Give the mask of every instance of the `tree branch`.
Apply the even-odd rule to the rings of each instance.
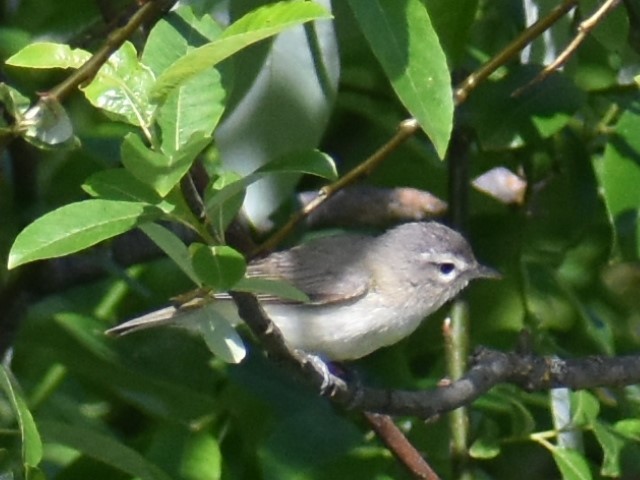
[[[529,353],[511,352],[502,352],[483,347],[478,347],[471,357],[471,367],[460,379],[435,388],[421,391],[390,390],[365,387],[349,383],[329,372],[303,352],[291,352],[286,346],[278,329],[268,318],[257,300],[252,294],[241,292],[232,292],[240,316],[259,339],[269,354],[296,370],[305,381],[317,389],[324,396],[347,408],[392,415],[411,415],[426,419],[469,404],[496,385],[503,383],[513,384],[527,391],[543,390],[564,387],[574,390],[601,387],[614,387],[640,383],[640,355],[615,357],[597,356],[565,360],[555,356],[540,356]]]
[[[530,87],[544,80],[566,63],[584,41],[592,30],[602,21],[604,17],[620,4],[622,0],[606,0],[594,14],[579,24],[577,34],[569,44],[552,63],[548,65],[533,79],[525,85],[513,92],[512,96],[517,96]]]
[[[110,56],[142,25],[150,21],[151,19],[158,18],[174,4],[177,0],[148,0],[145,4],[140,7],[131,17],[125,25],[112,31],[107,37],[103,46],[97,51],[81,67],[76,70],[63,81],[48,91],[41,94],[42,97],[60,101],[65,98],[77,88],[84,83],[91,80],[102,66],[106,63]]]
[[[382,439],[386,446],[396,457],[416,478],[428,480],[439,480],[438,476],[392,420],[390,416],[366,412],[363,414],[380,439]]]

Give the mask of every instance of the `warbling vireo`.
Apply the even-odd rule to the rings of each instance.
[[[280,330],[288,346],[331,360],[347,360],[362,357],[380,348],[397,342],[414,331],[425,318],[451,299],[474,278],[498,278],[495,271],[478,263],[468,243],[459,233],[437,222],[420,222],[400,225],[377,237],[353,234],[344,234],[320,238],[285,251],[277,252],[248,264],[247,276],[288,281],[309,296],[310,303],[297,303],[267,296],[258,296],[265,311]],[[106,333],[119,335],[146,328],[172,323],[188,317],[190,310],[177,307],[169,307],[117,325]],[[237,315],[234,304],[227,294],[216,295],[219,299],[203,308],[214,308],[224,316]]]

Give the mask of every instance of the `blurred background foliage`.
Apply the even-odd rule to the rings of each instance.
[[[503,272],[503,281],[474,284],[468,291],[471,343],[511,350],[523,328],[531,330],[535,352],[568,357],[596,354],[619,355],[636,353],[640,344],[640,230],[637,211],[640,206],[640,8],[634,0],[625,1],[599,24],[561,71],[513,96],[563,50],[581,22],[603,3],[598,0],[581,0],[573,11],[478,86],[456,110],[450,153],[443,163],[425,134],[414,135],[365,180],[365,184],[383,187],[408,186],[426,190],[465,210],[463,227],[479,258]],[[240,365],[229,365],[212,356],[202,341],[182,331],[166,329],[114,340],[101,334],[109,326],[162,304],[193,286],[171,261],[159,258],[124,269],[116,265],[105,248],[98,256],[102,276],[62,288],[54,277],[11,273],[2,267],[0,344],[4,350],[0,400],[0,479],[65,479],[377,479],[409,477],[356,412],[339,411],[270,362],[247,333],[249,356]],[[352,9],[357,2],[329,2],[334,18],[321,27],[315,43],[306,41],[301,27],[241,52],[219,66],[226,89],[225,112],[205,161],[215,173],[227,168],[245,174],[266,161],[293,149],[318,148],[334,157],[340,174],[357,165],[394,134],[400,121],[409,116],[363,34]],[[572,394],[573,435],[582,443],[568,453],[554,430],[554,407],[548,392],[527,393],[502,385],[476,401],[469,410],[471,450],[465,473],[481,479],[640,477],[640,392],[637,385]],[[80,187],[90,174],[119,165],[121,140],[133,127],[111,120],[77,92],[63,102],[82,148],[38,149],[19,138],[5,143],[0,165],[0,257],[4,266],[16,233],[42,214],[87,196]],[[3,65],[6,59],[31,42],[47,40],[95,51],[114,25],[108,22],[135,8],[134,2],[89,0],[3,0],[0,5],[0,51],[2,80],[32,100],[68,76],[68,70],[37,70]],[[543,0],[424,0],[455,84],[495,55],[536,19],[548,13],[558,2]],[[446,371],[442,332],[443,311],[398,345],[377,352],[354,365],[364,383],[392,388],[417,389],[436,385]],[[289,175],[276,177],[248,192],[246,209],[261,231],[273,228],[295,208],[294,192],[320,187],[319,179]],[[471,188],[466,199],[449,195],[451,165],[462,161],[470,179],[503,166],[527,182],[522,201],[506,204]],[[443,478],[459,477],[459,466],[449,452],[450,434],[446,421],[400,418],[402,429]],[[197,17],[210,16],[223,26],[264,2],[195,0],[179,2]],[[309,67],[311,44],[324,63],[324,79]],[[142,51],[147,34],[138,31],[130,40]]]

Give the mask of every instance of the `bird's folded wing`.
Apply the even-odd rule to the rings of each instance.
[[[338,237],[325,237],[284,252],[276,252],[261,260],[255,261],[248,266],[247,277],[262,278],[289,282],[308,296],[312,305],[324,305],[352,301],[365,295],[370,289],[372,281],[362,259],[370,238],[357,235],[347,235]],[[285,302],[277,297],[267,295],[258,297],[262,302]]]

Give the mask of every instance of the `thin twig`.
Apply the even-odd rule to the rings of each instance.
[[[284,240],[302,220],[329,198],[345,187],[353,183],[357,180],[369,174],[400,145],[420,129],[418,122],[414,119],[409,119],[400,123],[399,128],[395,135],[372,155],[364,161],[336,181],[322,188],[319,195],[290,218],[288,222],[277,231],[262,244],[258,248],[253,254],[254,255],[271,250]]]
[[[578,0],[565,0],[562,4],[557,6],[546,16],[539,20],[529,27],[500,52],[481,67],[466,78],[455,91],[454,100],[457,105],[465,101],[471,91],[482,81],[489,77],[498,68],[505,64],[531,42],[547,30],[555,23],[578,4]]]
[[[606,0],[604,4],[590,17],[579,24],[577,34],[569,44],[552,63],[548,65],[532,80],[512,93],[513,97],[520,95],[521,93],[534,85],[540,83],[565,64],[575,52],[588,35],[598,24],[609,13],[618,6],[622,2],[619,0]]]

